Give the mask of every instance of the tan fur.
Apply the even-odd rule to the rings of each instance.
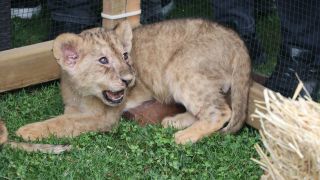
[[[8,140],[8,132],[4,122],[0,120],[0,145],[5,144]]]
[[[41,144],[33,144],[29,143],[17,142],[8,141],[8,132],[4,122],[0,120],[0,145],[7,145],[13,148],[18,149],[19,149],[30,152],[41,152],[46,153],[59,154],[63,152],[71,150],[71,146],[69,145],[59,145]]]
[[[182,129],[175,134],[175,142],[184,144],[190,141],[195,142],[202,138],[220,130],[233,133],[237,132],[244,124],[247,106],[250,77],[250,60],[245,45],[236,33],[217,24],[199,19],[187,19],[185,20],[173,20],[145,26],[136,29],[132,32],[128,22],[123,22],[113,31],[106,31],[102,28],[97,28],[85,31],[79,35],[71,34],[60,35],[54,42],[53,52],[62,69],[62,92],[65,105],[65,114],[53,119],[24,126],[16,132],[26,139],[33,139],[46,137],[50,134],[54,134],[59,137],[66,136],[75,136],[87,131],[108,131],[118,120],[122,111],[136,106],[149,99],[154,98],[163,103],[176,102],[182,103],[187,108],[187,113],[164,119],[162,124],[166,127],[171,126]],[[124,103],[114,104],[107,101],[101,93],[106,90],[117,91],[124,90]],[[105,56],[109,59],[109,64],[105,65],[99,64],[98,59]],[[230,88],[231,108],[226,104],[225,95]],[[124,60],[123,53],[129,52],[129,60]],[[227,126],[222,128],[228,122]]]
[[[194,116],[190,113],[189,112],[185,112],[185,113],[178,114],[174,116],[170,117],[167,117],[162,120],[162,126],[167,128],[168,127],[175,127],[177,129],[182,129],[186,128],[190,126],[197,120],[195,116]]]

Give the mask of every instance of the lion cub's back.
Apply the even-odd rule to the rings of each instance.
[[[166,64],[178,50],[192,48],[195,50],[201,48],[204,56],[208,53],[213,53],[213,51],[220,51],[217,53],[230,54],[241,51],[246,54],[246,48],[239,36],[235,32],[216,23],[207,20],[199,19],[180,19],[176,20],[170,20],[143,26],[134,30],[133,40],[134,56],[138,57],[135,61],[135,63],[155,63],[158,67],[162,64]]]
[[[212,67],[210,71],[214,71],[218,68],[232,68],[233,58],[236,54],[243,56],[243,59],[249,59],[245,45],[235,32],[216,23],[200,19],[182,19],[178,20],[171,20],[149,25],[143,26],[134,30],[133,41],[133,50],[132,54],[134,62],[138,69],[139,73],[147,76],[151,75],[158,79],[164,72],[176,55],[183,54],[190,57],[189,59],[181,59],[182,63],[196,66],[203,64],[205,68]],[[181,64],[178,61],[177,64]]]

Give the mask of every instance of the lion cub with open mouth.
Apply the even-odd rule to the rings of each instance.
[[[20,128],[16,133],[26,139],[32,139],[45,138],[52,134],[58,137],[66,136],[71,137],[90,131],[109,131],[118,121],[122,112],[126,109],[140,105],[144,101],[154,98],[163,103],[177,102],[183,104],[187,110],[185,113],[163,119],[162,124],[165,127],[171,126],[180,130],[174,135],[176,143],[181,144],[198,141],[202,138],[220,130],[224,132],[237,132],[243,125],[246,117],[246,113],[250,80],[250,59],[245,45],[236,33],[215,23],[199,19],[186,19],[184,20],[172,20],[145,26],[132,30],[128,22],[122,22],[112,31],[107,31],[102,28],[96,28],[84,31],[79,35],[68,33],[63,34],[56,38],[53,47],[53,53],[62,70],[61,87],[65,110],[63,115],[41,122],[32,123]],[[231,107],[226,103],[225,96],[230,89]],[[228,126],[224,126],[228,121]]]

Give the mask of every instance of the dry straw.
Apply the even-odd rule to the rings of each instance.
[[[292,99],[285,98],[279,94],[268,90],[264,90],[264,94],[265,102],[255,102],[259,108],[257,109],[252,117],[260,119],[261,125],[260,133],[264,147],[264,151],[259,145],[255,145],[256,150],[260,156],[261,160],[251,159],[258,163],[265,172],[261,179],[287,180],[288,179],[309,179],[316,180],[320,179],[320,105],[312,100],[308,94],[306,97],[298,97],[299,92],[304,88],[302,83],[300,83]]]

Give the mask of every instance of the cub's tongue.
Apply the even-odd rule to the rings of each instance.
[[[112,99],[115,100],[121,98],[122,98],[122,97],[124,93],[123,89],[122,91],[114,92],[110,91],[106,91],[107,96]]]

